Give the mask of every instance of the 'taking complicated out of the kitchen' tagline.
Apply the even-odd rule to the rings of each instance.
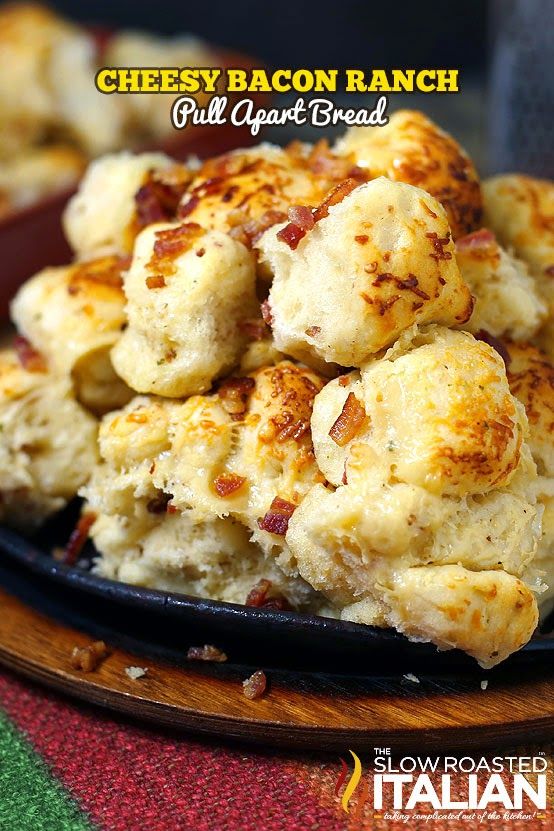
[[[324,128],[339,124],[346,126],[384,126],[387,122],[388,93],[455,93],[459,91],[459,71],[455,69],[344,69],[278,69],[270,72],[266,69],[166,67],[123,68],[105,67],[98,72],[95,79],[96,89],[105,94],[178,94],[171,108],[171,122],[178,131],[192,125],[221,125],[246,126],[255,137],[263,126],[291,124]],[[370,106],[356,107],[339,106],[324,93],[375,93]],[[264,107],[260,101],[247,94],[273,93],[299,93],[290,107]],[[311,97],[322,92],[322,97]],[[310,98],[301,97],[309,92]]]

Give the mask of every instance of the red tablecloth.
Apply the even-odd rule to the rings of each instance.
[[[373,809],[371,770],[367,768],[346,814],[339,798],[345,786],[340,756],[295,754],[197,739],[139,725],[50,693],[2,671],[0,675],[0,826],[0,831],[82,831],[93,828],[105,831],[311,831],[349,831],[355,829],[434,829],[440,831],[476,828],[533,830],[554,828],[554,813],[549,809],[530,820],[485,822],[478,825],[456,820],[392,822]],[[539,752],[535,747],[513,752],[528,755]],[[552,777],[549,778],[549,805],[553,804]],[[456,780],[452,796],[459,794],[461,782]],[[552,748],[542,747],[550,757]]]

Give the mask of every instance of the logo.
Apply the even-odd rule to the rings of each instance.
[[[368,772],[364,773],[361,758],[350,749],[352,770],[345,760],[340,758],[341,768],[335,787],[335,795],[345,813],[359,815],[371,797],[373,810],[382,818],[396,821],[448,819],[462,820],[476,826],[485,820],[502,821],[515,821],[544,819],[547,806],[547,775],[548,761],[543,755],[533,756],[458,757],[450,756],[406,756],[394,761],[389,748],[375,748],[373,762]]]

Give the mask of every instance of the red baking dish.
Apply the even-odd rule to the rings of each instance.
[[[70,261],[72,254],[64,237],[61,225],[61,218],[65,205],[74,191],[69,190],[41,200],[28,208],[11,214],[0,222],[1,275],[0,280],[0,319],[7,319],[10,300],[21,283],[46,265],[60,265]],[[140,149],[160,149],[177,159],[184,160],[191,154],[204,158],[235,148],[255,144],[260,138],[253,138],[248,128],[226,124],[221,126],[192,125],[156,145]],[[219,59],[213,65],[250,68],[261,65],[250,57],[237,53],[218,50]],[[251,98],[260,103],[262,96],[250,94]]]

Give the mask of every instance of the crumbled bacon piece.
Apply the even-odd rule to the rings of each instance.
[[[70,536],[68,542],[65,547],[63,561],[67,565],[74,565],[88,538],[90,529],[97,517],[95,513],[91,512],[87,512],[82,514]]]
[[[176,214],[179,203],[192,178],[192,172],[182,165],[174,165],[173,167],[149,173],[145,182],[135,195],[136,215],[136,226],[140,229],[155,222],[171,220]]]
[[[493,233],[489,230],[484,228],[459,238],[456,242],[456,247],[461,251],[488,248],[496,244],[496,239]]]
[[[282,536],[286,535],[290,518],[294,512],[297,506],[277,496],[273,500],[269,509],[263,517],[258,519],[258,527],[262,530]]]
[[[340,386],[345,387],[343,386],[348,386],[350,382],[350,376],[346,375],[343,375],[339,377],[338,382]]]
[[[250,700],[254,700],[260,698],[265,693],[267,686],[267,679],[265,673],[259,669],[242,682],[243,688],[243,692],[246,698]]]
[[[247,478],[231,472],[229,473],[224,473],[217,476],[214,481],[214,488],[218,496],[224,498],[236,492],[242,487]]]
[[[145,282],[148,289],[152,290],[162,288],[166,286],[166,284],[164,276],[160,274],[156,275],[151,275],[146,278]]]
[[[305,231],[311,230],[314,226],[314,219],[312,210],[310,207],[297,205],[299,206],[293,206],[288,209],[288,217],[289,221]]]
[[[325,198],[315,210],[313,215],[315,223],[328,216],[329,208],[339,203],[357,187],[360,185],[360,181],[353,178],[347,178],[332,189]]]
[[[269,579],[262,578],[258,582],[250,591],[246,599],[245,605],[249,607],[262,608],[282,611],[291,609],[290,605],[285,597],[281,594],[274,594],[270,597],[267,596],[273,585]]]
[[[482,329],[476,332],[474,336],[477,339],[486,343],[494,349],[503,359],[506,368],[507,370],[511,362],[511,357],[505,344],[486,330]]]
[[[355,235],[354,239],[357,243],[361,245],[365,245],[368,241],[370,237],[366,234]]]
[[[267,299],[262,302],[260,307],[263,320],[268,326],[272,326],[273,322],[273,318],[271,308],[269,301]]]
[[[22,367],[27,371],[31,373],[43,373],[47,372],[47,365],[44,356],[34,348],[26,338],[18,334],[14,339],[13,344],[18,359]]]
[[[223,407],[227,413],[234,417],[241,417],[246,411],[248,399],[255,386],[255,382],[253,378],[247,377],[233,377],[225,380],[219,387],[218,392]]]
[[[320,139],[313,147],[307,159],[307,163],[308,167],[314,174],[326,177],[332,180],[342,180],[346,178],[356,178],[364,181],[367,177],[367,172],[356,166],[347,158],[336,156],[330,149],[327,139]],[[297,152],[295,148],[287,149],[290,152]]]
[[[201,647],[190,647],[187,652],[187,658],[190,660],[195,660],[213,662],[223,662],[227,661],[227,654],[215,646],[207,644]]]
[[[166,512],[168,504],[172,497],[173,496],[170,494],[163,493],[149,500],[146,506],[148,512],[154,514],[161,514]]]
[[[165,276],[173,274],[175,270],[174,260],[179,256],[185,253],[204,232],[200,224],[189,222],[176,227],[162,230],[155,232],[156,241],[153,252],[147,267],[151,271]]]
[[[307,231],[290,221],[286,226],[281,229],[276,235],[278,239],[286,244],[292,250],[296,250],[299,243],[304,237]]]
[[[228,220],[231,227],[229,235],[249,248],[254,246],[265,232],[269,228],[276,224],[283,222],[287,219],[287,215],[283,212],[275,209],[270,209],[264,212],[261,217],[254,219],[249,219],[247,214],[238,209],[231,212],[228,216]]]
[[[185,203],[180,205],[178,209],[178,218],[185,218],[191,214],[198,206],[200,202],[200,198],[196,195],[192,195]]]
[[[336,444],[341,447],[347,444],[358,432],[366,416],[366,412],[364,407],[356,397],[352,391],[347,396],[345,403],[341,412],[329,431],[329,435]]]
[[[80,647],[76,646],[72,651],[71,658],[71,664],[73,668],[85,672],[93,672],[108,655],[108,650],[104,641],[99,640],[94,642],[90,646],[84,647]]]
[[[316,325],[314,325],[309,327],[305,330],[305,334],[309,337],[313,337],[320,333],[322,328]]]
[[[121,290],[123,285],[122,272],[129,268],[131,261],[131,256],[113,256],[104,257],[91,261],[76,264],[72,268],[67,288],[68,294],[74,296],[80,292],[84,283],[86,287],[93,283],[111,287],[116,290]]]
[[[268,337],[269,333],[267,325],[263,319],[259,318],[260,319],[254,319],[242,321],[238,325],[239,331],[251,341],[261,341]]]
[[[431,240],[434,252],[429,256],[437,261],[442,260],[447,260],[452,259],[452,252],[444,250],[444,246],[450,242],[450,234],[443,238],[439,238],[437,232],[426,232],[426,237]]]

